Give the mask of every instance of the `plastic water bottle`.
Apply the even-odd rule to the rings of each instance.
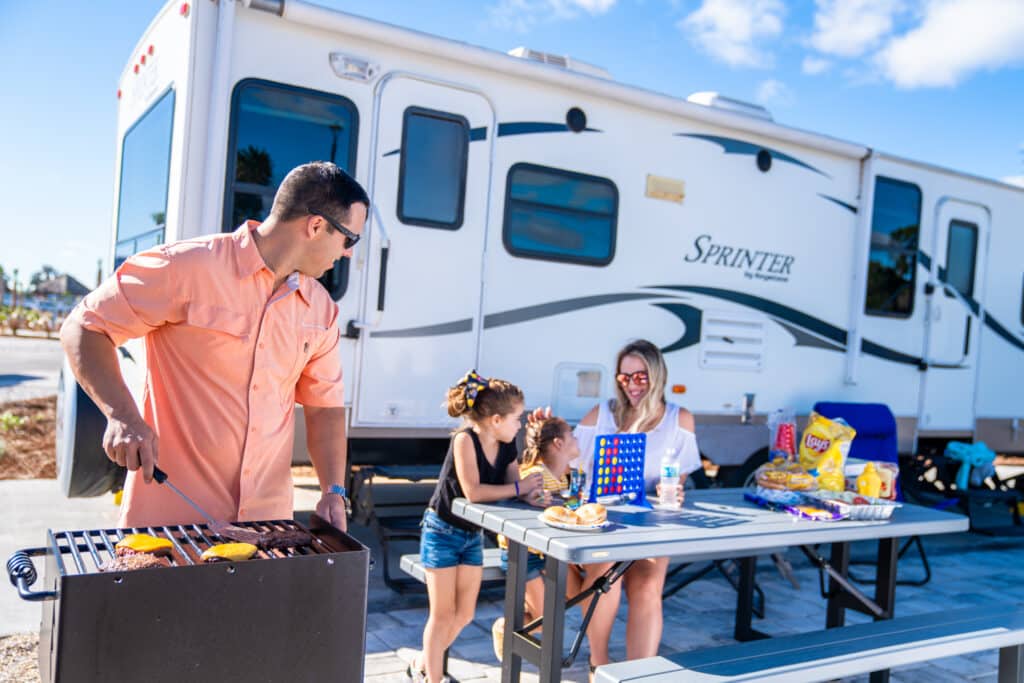
[[[662,458],[660,469],[661,474],[660,481],[660,502],[662,506],[677,508],[681,506],[682,501],[677,497],[677,489],[680,479],[680,468],[677,449],[668,448]]]

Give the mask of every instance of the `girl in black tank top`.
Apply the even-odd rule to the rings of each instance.
[[[504,380],[486,379],[472,371],[448,391],[447,408],[450,416],[464,418],[465,426],[454,433],[434,492],[422,523],[420,556],[427,574],[430,614],[424,631],[422,655],[411,664],[407,672],[414,681],[441,682],[443,675],[443,654],[473,617],[482,574],[482,534],[478,528],[454,515],[451,506],[455,498],[463,497],[472,502],[492,502],[530,495],[544,484],[540,473],[520,482],[514,443],[524,408],[523,395],[518,387]]]

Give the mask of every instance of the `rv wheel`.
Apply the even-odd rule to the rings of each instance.
[[[746,460],[732,475],[729,484],[732,487],[745,487],[750,485],[754,472],[763,464],[768,462],[770,454],[769,449],[766,447],[757,451]]]
[[[106,421],[102,413],[77,382],[66,359],[60,377],[57,406],[56,457],[58,487],[67,498],[99,496],[120,486],[124,478],[124,470],[108,459],[102,448],[102,442]]]

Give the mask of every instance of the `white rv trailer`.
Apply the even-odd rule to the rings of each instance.
[[[765,445],[764,431],[741,425],[743,396],[753,395],[759,413],[787,406],[805,415],[816,400],[883,401],[898,415],[903,452],[925,438],[981,438],[1000,451],[1024,451],[1018,423],[1024,411],[1024,311],[1022,305],[1024,190],[778,124],[762,109],[706,93],[683,100],[618,83],[597,66],[523,49],[504,54],[369,20],[297,0],[175,2],[168,2],[143,35],[119,81],[118,162],[115,176],[113,261],[160,242],[231,230],[245,217],[263,218],[282,176],[297,163],[328,158],[350,171],[369,190],[374,205],[365,240],[324,280],[340,308],[353,461],[384,448],[389,457],[417,458],[424,439],[444,439],[453,425],[441,406],[445,389],[469,368],[514,381],[524,389],[529,406],[549,404],[571,421],[612,391],[614,352],[630,338],[649,337],[666,352],[673,398],[695,412],[705,455],[726,464],[739,464]],[[96,442],[97,417],[66,372],[60,449],[64,470]],[[124,374],[137,390],[144,378],[145,352],[138,342],[122,349]]]

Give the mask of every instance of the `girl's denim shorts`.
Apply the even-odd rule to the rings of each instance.
[[[425,568],[438,569],[462,565],[483,566],[483,536],[480,530],[470,532],[456,527],[444,521],[432,509],[427,509],[421,523],[422,531],[420,539],[420,557]]]

